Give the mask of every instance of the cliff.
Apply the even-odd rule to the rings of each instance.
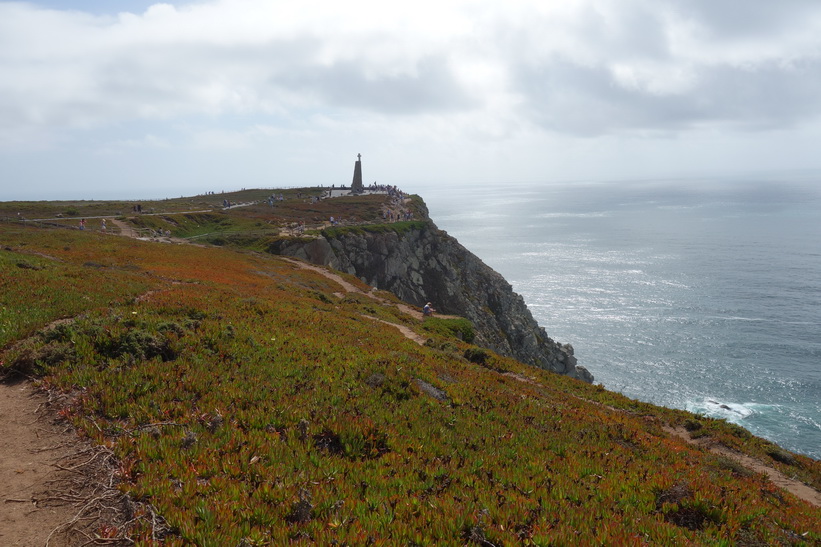
[[[274,253],[294,257],[352,274],[373,286],[393,293],[406,302],[420,307],[430,301],[440,313],[459,315],[471,320],[476,330],[476,343],[503,355],[512,357],[524,363],[593,383],[593,376],[583,367],[578,365],[571,345],[556,343],[535,321],[521,296],[516,293],[505,279],[431,221],[427,220],[383,226],[345,228],[324,230],[323,237],[312,240],[281,240],[274,243],[269,250]]]

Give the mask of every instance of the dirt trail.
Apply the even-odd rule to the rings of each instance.
[[[381,319],[367,315],[363,315],[365,318],[385,324],[396,328],[407,338],[420,345],[424,345],[427,339],[406,326]]]
[[[332,272],[324,268],[290,258],[280,257],[288,262],[300,268],[313,271],[339,284],[346,293],[354,293],[363,295],[383,305],[392,306],[396,307],[401,311],[421,321],[424,318],[422,312],[412,307],[405,304],[398,304],[379,297],[373,292],[375,289],[366,292],[358,288],[345,280],[339,275]],[[407,338],[423,346],[426,339],[409,328],[403,325],[374,317],[365,315],[364,317],[396,328]],[[343,294],[335,293],[339,297],[345,296]]]
[[[701,439],[692,439],[687,431],[681,427],[676,428],[665,426],[661,428],[667,433],[681,439],[689,444],[701,447],[714,454],[728,458],[755,472],[766,474],[772,483],[798,497],[816,506],[821,506],[821,493],[810,486],[788,477],[776,469],[758,460],[744,454],[734,451],[707,438]],[[515,373],[504,373],[503,375],[527,384],[543,387],[540,383],[531,378]],[[606,405],[584,398],[576,396],[581,400],[607,408],[615,412],[630,412],[625,410]]]
[[[708,437],[697,439],[692,438],[687,430],[682,427],[665,427],[664,431],[682,439],[689,444],[702,447],[714,454],[733,460],[754,472],[766,474],[773,484],[814,505],[821,507],[821,492],[801,482],[788,477],[778,470],[765,464],[759,460],[733,450],[720,444],[715,443]]]
[[[186,239],[169,236],[162,236],[156,235],[148,236],[142,235],[132,226],[126,222],[115,219],[110,221],[119,228],[119,235],[142,240],[149,240],[159,242],[167,243],[200,245]]]
[[[88,448],[69,425],[54,422],[53,409],[48,407],[46,395],[36,390],[29,381],[0,382],[0,437],[5,445],[0,463],[0,546],[40,546],[48,544],[53,547],[79,545],[65,535],[68,525],[79,511],[75,503],[81,499],[64,486],[76,477],[74,471],[66,471],[65,462]]]
[[[125,222],[115,219],[110,220],[114,225],[118,227],[120,231],[120,235],[134,238],[139,237],[135,229],[129,224]]]

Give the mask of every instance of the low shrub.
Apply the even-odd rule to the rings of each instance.
[[[487,351],[483,349],[477,347],[473,347],[465,350],[463,356],[470,362],[484,366],[488,364],[492,358],[491,354]]]
[[[781,449],[777,447],[773,447],[766,452],[771,458],[778,462],[783,463],[787,465],[794,466],[799,465],[798,461],[793,454],[785,450]]]
[[[472,324],[468,319],[462,318],[449,318],[429,317],[425,319],[422,328],[426,331],[443,336],[456,338],[468,343],[472,343],[475,338],[475,332]]]

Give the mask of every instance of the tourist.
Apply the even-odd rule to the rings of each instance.
[[[84,231],[86,222],[85,219],[81,219],[79,223],[79,229]],[[19,213],[18,214],[19,216]]]
[[[106,231],[106,219],[102,219],[101,224],[101,231],[104,232]]]
[[[430,302],[427,302],[423,308],[423,315],[426,316],[432,316],[435,310],[433,308]]]

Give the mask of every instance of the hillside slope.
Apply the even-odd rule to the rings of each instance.
[[[686,425],[698,434],[818,484],[819,462],[787,454],[733,426],[635,402],[575,380],[541,371],[463,343],[441,325],[430,330],[382,292],[378,301],[364,295],[371,289],[352,277],[347,282],[362,292],[350,292],[330,278],[281,259],[220,249],[147,243],[99,234],[2,226],[4,365],[42,376],[42,384],[74,395],[64,412],[87,436],[113,450],[120,460],[121,489],[154,505],[166,524],[140,519],[129,533],[140,542],[159,534],[168,545],[268,545],[286,541],[391,544],[632,543],[811,543],[819,540],[819,509],[773,486],[768,479],[678,438],[664,428]],[[431,340],[423,347],[385,323],[404,326]]]
[[[594,377],[585,369],[578,365],[571,346],[553,341],[537,323],[522,299],[505,279],[463,246],[428,220],[385,228],[380,225],[324,230],[321,237],[313,240],[280,240],[268,247],[274,253],[297,257],[354,275],[371,285],[391,292],[403,300],[420,308],[427,302],[432,302],[441,312],[465,316],[474,324],[477,334],[476,343],[498,353],[541,368],[591,382]]]
[[[810,545],[821,541],[821,509],[737,462],[738,453],[763,467],[805,482],[810,501],[821,484],[820,462],[789,453],[730,424],[634,401],[605,389],[532,367],[465,342],[465,325],[457,319],[419,320],[399,299],[352,276],[322,271],[270,255],[219,248],[164,244],[76,230],[35,228],[0,222],[0,340],[2,367],[39,377],[40,386],[66,394],[63,412],[86,436],[117,455],[119,487],[132,498],[152,505],[161,519],[137,508],[133,521],[115,532],[144,544],[157,539],[168,545],[279,545],[287,542],[354,545],[667,544]]]

